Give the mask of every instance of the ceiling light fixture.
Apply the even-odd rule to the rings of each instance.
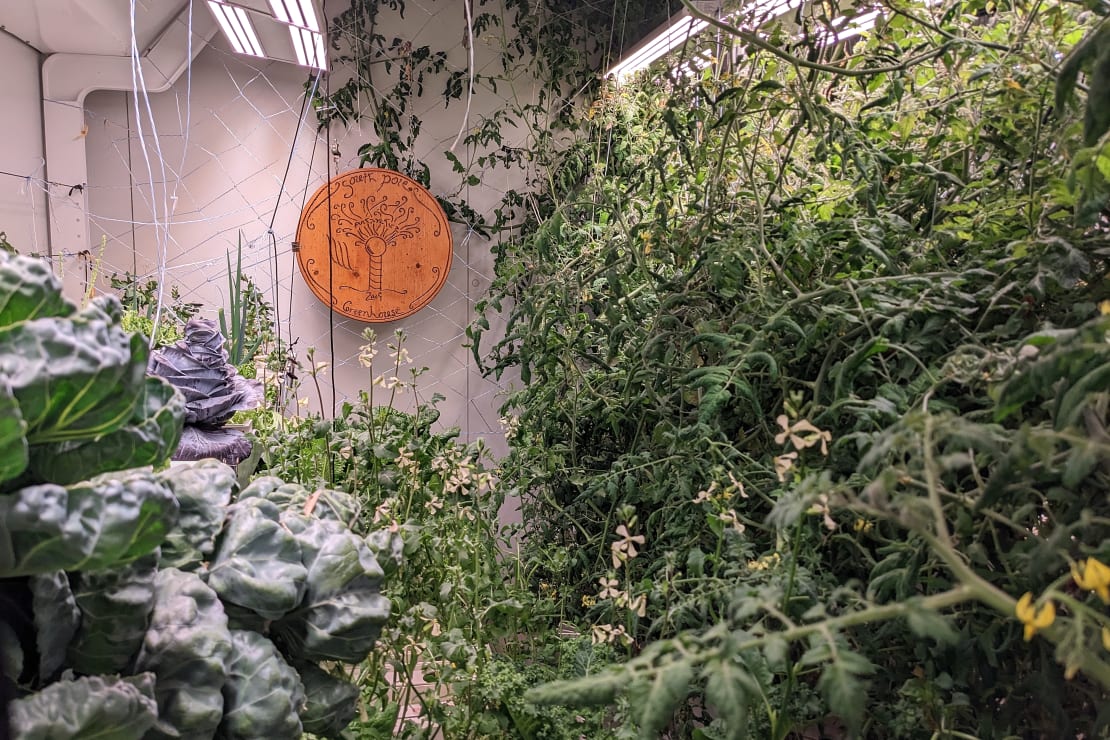
[[[612,76],[619,82],[648,66],[657,59],[669,53],[706,28],[709,24],[701,19],[691,16],[688,11],[682,11],[638,44],[620,61],[608,70],[606,76]],[[748,3],[739,10],[724,17],[732,23],[744,18],[746,28],[758,28],[801,6],[805,0],[758,0]],[[716,0],[693,0],[700,11],[707,14],[717,14],[720,6]]]
[[[275,19],[289,25],[289,32],[299,65],[320,69],[326,68],[326,58],[320,26],[311,0],[268,0]]]
[[[705,28],[708,24],[704,21],[690,17],[685,17],[661,30],[647,40],[646,44],[640,45],[628,56],[610,69],[606,74],[620,81],[647,67],[654,61],[672,51]]]
[[[299,64],[318,69],[325,69],[325,57],[323,39],[321,34],[290,25],[290,33],[294,48]]]
[[[821,39],[822,43],[831,44],[839,43],[855,37],[873,28],[881,16],[879,10],[873,10],[849,19],[846,15],[839,17],[830,21],[831,30],[827,31]]]
[[[320,30],[314,7],[310,0],[268,0],[270,6],[275,18],[284,23],[316,32]]]
[[[241,7],[229,5],[219,0],[207,0],[210,9],[233,48],[237,53],[259,57],[265,56],[254,28],[245,10]]]
[[[638,43],[619,61],[606,72],[606,77],[613,77],[618,83],[650,65],[654,61],[676,49],[708,26],[706,21],[693,17],[684,9]],[[717,5],[713,3],[715,11]]]

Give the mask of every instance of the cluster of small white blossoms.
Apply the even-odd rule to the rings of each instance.
[[[601,577],[598,582],[601,587],[596,598],[600,600],[612,600],[615,605],[627,609],[641,618],[646,615],[647,603],[647,593],[642,593],[634,597],[630,590],[621,589],[619,579],[614,577]],[[628,526],[634,526],[636,518],[633,516],[629,523],[618,525],[615,531],[617,538],[610,546],[613,568],[618,571],[639,554],[638,545],[642,547],[647,543],[644,535],[633,535]],[[602,624],[591,627],[591,639],[593,643],[610,643],[619,640],[625,644],[631,644],[631,639],[623,625]]]
[[[500,425],[507,440],[512,440],[517,434],[520,428],[520,418],[513,416],[504,416],[499,418]]]
[[[601,600],[612,599],[618,607],[625,607],[642,618],[646,615],[647,595],[642,593],[634,598],[629,592],[619,588],[620,584],[619,580],[615,578],[603,577],[598,580],[602,588],[596,597]]]
[[[821,430],[807,420],[801,420],[791,423],[786,415],[782,414],[777,417],[776,421],[783,430],[774,438],[776,444],[783,445],[788,441],[795,449],[774,458],[774,465],[779,482],[785,482],[787,473],[793,468],[800,451],[819,444],[822,455],[828,456],[828,445],[831,440],[831,432]]]
[[[433,471],[439,474],[444,483],[444,494],[455,494],[470,491],[479,491],[488,489],[492,484],[492,475],[487,471],[478,469],[477,462],[468,455],[463,455],[460,449],[455,446],[430,461]]]
[[[402,346],[404,335],[400,329],[395,332],[396,341],[387,345],[390,351],[390,363],[392,367],[392,373],[388,374],[383,372],[374,377],[372,381],[372,386],[383,388],[392,392],[403,392],[406,387],[413,387],[416,383],[407,383],[398,376],[401,366],[410,364],[411,360],[408,350]],[[372,370],[378,350],[375,344],[376,336],[373,330],[367,329],[362,333],[366,343],[360,347],[358,362],[361,367]],[[414,371],[414,378],[421,371]]]
[[[692,502],[696,504],[707,503],[712,505],[715,511],[714,516],[726,526],[730,526],[737,532],[742,534],[745,530],[745,526],[734,508],[728,506],[735,495],[745,499],[749,497],[745,490],[743,484],[734,477],[730,470],[727,474],[730,482],[728,486],[722,487],[715,481],[711,482],[708,488],[698,492]]]
[[[592,644],[609,643],[619,640],[626,645],[631,644],[632,640],[623,625],[602,624],[591,626],[591,640]]]

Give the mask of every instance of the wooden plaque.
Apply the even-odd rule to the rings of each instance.
[[[303,210],[296,233],[298,265],[302,276],[316,297],[344,316],[376,324],[405,318],[427,305],[445,284],[452,260],[452,237],[446,215],[436,199],[420,184],[397,172],[366,167],[338,175],[316,191]]]

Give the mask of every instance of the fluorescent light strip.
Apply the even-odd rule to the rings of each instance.
[[[874,27],[880,16],[880,10],[873,10],[850,19],[844,16],[833,19],[830,23],[834,30],[827,31],[820,39],[822,43],[838,43],[853,38]],[[837,31],[836,26],[845,25]]]
[[[269,4],[276,19],[290,25],[316,32],[320,30],[315,10],[311,0],[269,0]]]
[[[289,29],[293,45],[299,64],[320,69],[325,69],[324,62],[325,58],[322,34],[305,29],[292,26]]]
[[[283,23],[292,24],[292,20],[283,0],[269,0],[270,7],[275,19]]]
[[[707,21],[689,16],[683,16],[668,27],[659,32],[656,37],[648,41],[628,57],[614,65],[607,73],[619,81],[650,65],[655,60],[669,53],[690,38],[694,37],[708,26]],[[745,16],[752,18],[756,27],[776,18],[802,5],[803,0],[760,0],[728,16],[731,20]]]
[[[246,11],[238,7],[225,5],[215,0],[208,0],[208,4],[221,28],[236,52],[257,57],[264,57],[262,49]]]
[[[605,74],[615,78],[618,82],[645,68],[706,28],[708,22],[689,16],[685,16],[664,29],[625,59],[618,62]],[[873,10],[850,19],[846,15],[835,19],[829,24],[834,28],[821,36],[820,43],[836,43],[853,38],[874,27],[880,17],[879,10]],[[761,0],[729,15],[730,20],[746,16],[753,19],[752,28],[757,28],[801,6],[804,0]],[[940,0],[925,0],[931,4]],[[836,30],[837,26],[844,25],[842,29]],[[297,0],[304,3],[309,0]]]
[[[658,58],[672,51],[705,28],[708,24],[704,20],[687,17],[683,17],[674,24],[663,30],[659,35],[633,54],[610,69],[606,76],[611,75],[619,80],[645,68]]]
[[[746,7],[731,15],[730,18],[738,18],[744,16],[752,18],[757,26],[763,24],[803,5],[803,0],[764,0]]]

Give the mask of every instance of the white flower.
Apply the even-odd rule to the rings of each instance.
[[[707,489],[700,491],[692,501],[694,503],[700,503],[712,501],[712,495],[715,491],[717,487],[717,484],[714,480]]]
[[[746,494],[743,484],[734,477],[731,472],[727,472],[731,483],[731,489],[735,491],[741,498],[748,498],[748,494]]]
[[[818,499],[807,511],[807,513],[814,514],[822,514],[824,524],[828,530],[833,530],[837,529],[837,523],[831,518],[828,503],[828,498],[827,494],[821,494]]]
[[[745,525],[740,521],[738,516],[734,509],[730,509],[719,514],[718,516],[721,521],[726,524],[731,524],[737,532],[742,533],[745,531]]]
[[[631,643],[631,640],[622,624],[616,626],[605,624],[607,625],[594,625],[591,629],[591,640],[594,644],[605,643],[611,643],[619,639],[626,645]]]
[[[802,450],[820,443],[822,455],[828,455],[828,444],[831,440],[831,433],[819,429],[807,420],[800,420],[791,425],[786,415],[779,415],[776,420],[783,431],[774,438],[776,443],[782,445],[788,439],[796,450]]]
[[[603,599],[619,599],[625,593],[618,589],[619,583],[618,579],[614,578],[603,577],[598,580],[603,589],[598,594],[598,598]]]
[[[642,535],[631,535],[626,526],[622,524],[616,528],[616,534],[621,538],[611,544],[613,568],[620,568],[623,563],[636,557],[638,553],[635,544],[645,545],[645,537]]]
[[[368,344],[361,347],[358,357],[359,365],[365,368],[371,368],[377,352],[376,348],[372,344]]]
[[[774,464],[777,477],[780,482],[785,482],[786,478],[786,473],[792,469],[795,461],[798,456],[798,452],[789,452],[774,458]]]

